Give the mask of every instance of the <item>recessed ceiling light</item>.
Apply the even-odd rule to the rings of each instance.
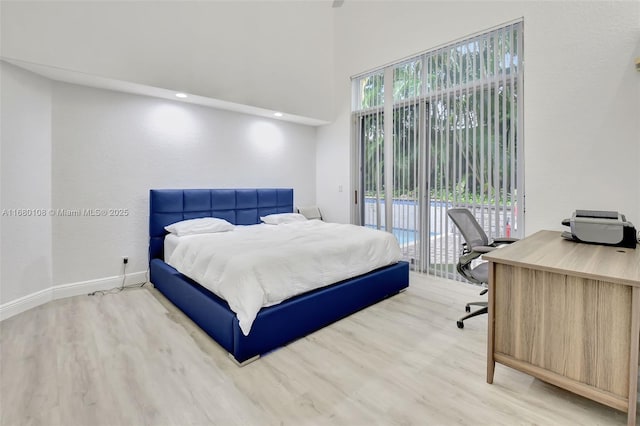
[[[274,116],[278,117],[282,117],[283,115],[284,114],[280,112],[276,112],[275,111]]]
[[[176,93],[176,95],[175,96],[179,98],[187,98],[187,94],[183,93]]]

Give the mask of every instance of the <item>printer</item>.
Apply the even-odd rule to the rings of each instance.
[[[566,231],[562,233],[562,237],[569,240],[586,243],[616,246],[635,249],[637,241],[637,232],[632,223],[627,221],[624,215],[613,211],[576,210],[570,219],[563,220],[562,224],[570,227],[570,232]]]

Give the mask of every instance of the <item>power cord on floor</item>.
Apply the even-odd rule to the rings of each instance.
[[[137,283],[131,284],[125,286],[127,275],[126,270],[128,262],[123,262],[123,276],[121,285],[107,290],[97,290],[92,292],[87,295],[92,296],[99,294],[103,295],[112,294],[116,294],[128,289],[137,288],[141,288],[145,286],[149,282],[148,277],[149,273],[149,269],[146,270],[145,275],[145,281],[141,283]]]

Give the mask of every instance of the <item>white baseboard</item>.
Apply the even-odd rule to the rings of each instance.
[[[52,293],[51,288],[45,289],[0,305],[0,321],[9,318],[25,311],[36,307],[46,303],[52,300]]]
[[[53,300],[80,295],[86,295],[95,291],[106,290],[122,286],[122,276],[115,276],[105,278],[55,286],[51,288]],[[139,271],[141,272],[128,273],[124,284],[125,286],[140,283],[147,282],[146,271]]]
[[[81,295],[87,295],[92,292],[102,290],[107,290],[120,287],[122,283],[123,276],[115,276],[105,278],[67,284],[57,285],[5,303],[0,306],[0,321],[9,318],[25,311],[41,305],[53,300]],[[128,273],[126,277],[125,286],[147,282],[147,270],[138,272]]]

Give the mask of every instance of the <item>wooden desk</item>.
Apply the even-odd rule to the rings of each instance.
[[[489,273],[488,338],[487,383],[493,383],[495,362],[503,364],[575,393],[628,413],[628,425],[635,425],[638,375],[638,357],[640,334],[640,248],[631,249],[574,243],[561,238],[560,232],[541,231],[529,237],[484,256],[490,263]]]

